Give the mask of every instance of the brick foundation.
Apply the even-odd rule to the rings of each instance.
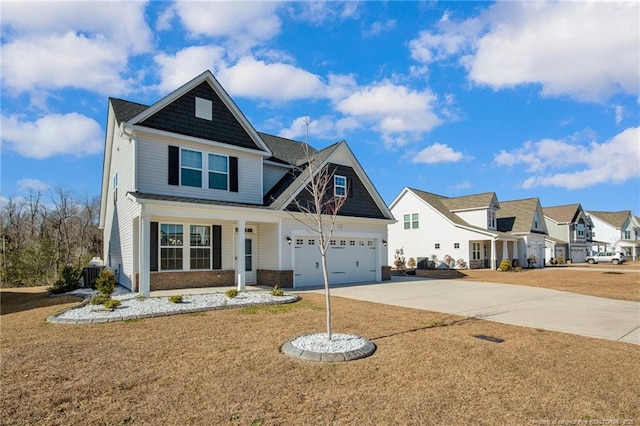
[[[469,263],[469,269],[485,269],[485,261],[483,260],[470,260]]]
[[[165,272],[151,272],[150,277],[150,283],[151,291],[159,290],[178,289],[189,288],[210,287],[235,286],[235,272],[232,270],[214,270],[212,271],[187,271]]]
[[[257,269],[257,284],[267,286],[273,287],[277,284],[281,288],[293,288],[293,277],[294,275],[292,270],[277,270]]]
[[[381,275],[381,280],[384,281],[390,281],[391,279],[391,266],[382,266]]]

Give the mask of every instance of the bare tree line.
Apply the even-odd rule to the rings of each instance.
[[[1,264],[0,274],[2,287],[49,285],[56,281],[64,267],[70,265],[77,268],[84,267],[93,256],[101,256],[102,246],[102,233],[98,228],[100,202],[99,198],[79,197],[68,191],[59,188],[44,195],[38,191],[30,191],[28,197],[15,197],[2,201],[1,210]]]

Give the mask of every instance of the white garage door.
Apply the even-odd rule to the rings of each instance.
[[[330,284],[349,283],[375,281],[376,277],[376,262],[378,250],[373,239],[351,238],[332,238],[327,257],[327,262]],[[323,276],[321,262],[321,258],[316,239],[307,237],[295,237],[294,268],[294,287],[319,286],[323,285]]]

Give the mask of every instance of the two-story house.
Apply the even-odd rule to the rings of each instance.
[[[307,228],[308,216],[298,211],[296,201],[307,202],[306,190],[311,178],[303,171],[312,161],[318,173],[328,168],[332,176],[329,195],[346,199],[337,217],[328,257],[330,283],[382,281],[388,275],[386,242],[388,225],[395,220],[348,145],[343,141],[317,151],[307,144],[257,132],[212,74],[206,71],[150,106],[119,99],[109,99],[99,225],[104,233],[104,253],[106,266],[118,270],[119,284],[145,295],[157,289],[237,285],[241,289],[248,283],[297,287],[323,284],[316,236]]]
[[[584,263],[587,255],[591,253],[592,235],[593,224],[579,203],[573,204],[547,207],[543,207],[544,218],[549,236],[546,240],[545,245],[547,253],[547,258],[563,259],[576,263]]]
[[[519,237],[518,243],[516,246],[517,252],[512,256],[523,266],[530,266],[543,267],[545,263],[545,239],[548,234],[541,205],[538,198],[530,198],[526,199],[505,201],[500,201],[500,207],[497,211],[497,230]]]
[[[593,223],[595,236],[594,239],[604,242],[604,246],[601,251],[610,250],[616,250],[624,252],[627,258],[637,260],[640,253],[640,219],[628,210],[616,212],[588,211],[587,214]]]
[[[423,263],[435,257],[441,262],[448,256],[456,260],[461,260],[466,267],[474,269],[485,268],[496,269],[502,259],[512,260],[521,258],[526,252],[519,248],[519,241],[522,237],[499,230],[497,213],[501,206],[494,192],[456,197],[448,197],[410,188],[404,188],[390,205],[390,210],[399,221],[389,225],[389,260],[393,259],[396,250],[402,248],[407,259],[411,257],[415,259],[420,267],[424,267]],[[542,256],[540,256],[535,266],[543,266]]]

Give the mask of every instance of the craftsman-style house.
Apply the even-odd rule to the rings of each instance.
[[[309,177],[301,171],[312,161],[317,171],[328,168],[333,175],[330,190],[334,196],[347,198],[339,212],[328,256],[331,283],[370,282],[388,279],[386,239],[388,225],[394,221],[391,213],[344,140],[318,151],[303,143],[257,132],[212,74],[207,71],[150,106],[119,99],[109,99],[101,198],[100,225],[104,232],[105,265],[117,270],[120,284],[145,295],[156,289],[237,285],[240,289],[251,283],[292,287],[322,285],[322,273],[316,238],[304,225],[306,217],[297,210],[296,200],[305,200]]]

